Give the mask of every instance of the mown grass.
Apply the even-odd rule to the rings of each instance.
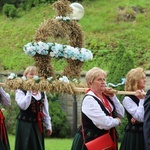
[[[88,48],[90,47],[93,52],[95,52],[93,61],[85,62],[83,69],[85,71],[94,66],[102,67],[104,69],[108,69],[109,57],[113,54],[112,51],[114,51],[118,41],[121,41],[125,46],[127,50],[132,50],[135,54],[134,58],[135,62],[135,66],[141,66],[146,69],[150,69],[150,64],[147,62],[149,58],[150,48],[150,36],[149,32],[150,26],[149,27],[150,13],[150,0],[121,0],[123,1],[117,0],[109,1],[103,0],[85,0],[81,3],[84,6],[85,14],[83,18],[78,22],[80,24],[83,31],[85,35],[85,47]],[[0,40],[1,38],[0,47],[0,66],[1,70],[24,70],[28,65],[32,65],[34,62],[32,58],[23,53],[23,46],[28,43],[34,40],[34,36],[36,32],[36,30],[43,21],[48,19],[53,18],[57,15],[50,4],[42,4],[33,8],[29,11],[18,11],[18,17],[14,19],[8,18],[0,13]],[[132,6],[139,6],[145,8],[146,12],[142,14],[137,14],[136,20],[132,22],[126,22],[122,21],[118,22],[117,19],[118,8],[123,6],[128,8]],[[51,62],[56,71],[60,71],[64,68],[66,60],[55,60],[55,59]],[[111,50],[110,56],[106,58],[105,51],[109,52]]]
[[[45,138],[45,150],[70,150],[71,148],[72,143],[73,139],[72,138],[68,139],[60,139],[56,138],[58,139],[52,138]],[[9,140],[11,148],[11,150],[15,149],[14,148],[15,142],[15,136],[13,135],[9,135]],[[118,147],[120,147],[120,143],[118,143]]]
[[[49,138],[45,138],[45,150],[70,150],[71,149],[72,141],[74,139],[57,139]],[[11,148],[11,150],[15,149],[14,148],[15,142],[15,136],[13,135],[9,135],[9,140]]]

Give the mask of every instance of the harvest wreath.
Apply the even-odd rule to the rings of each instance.
[[[80,82],[80,75],[82,70],[82,66],[84,62],[93,58],[92,52],[89,50],[84,48],[84,36],[83,32],[77,21],[67,15],[72,14],[78,9],[74,9],[68,0],[59,0],[53,4],[53,6],[57,13],[56,17],[52,19],[45,20],[39,27],[36,32],[35,39],[34,37],[34,42],[31,42],[25,45],[23,49],[26,54],[33,57],[36,66],[38,70],[38,76],[36,76],[32,79],[27,79],[24,77],[17,77],[17,75],[12,72],[6,81],[5,86],[10,89],[14,90],[18,89],[27,90],[35,90],[51,92],[56,92],[67,93],[71,94],[81,92],[75,90],[76,87],[80,87],[82,88],[86,86]],[[51,57],[61,58],[65,58],[67,63],[67,64],[63,71],[61,75],[57,76],[54,72],[53,67],[51,64]],[[63,39],[63,41],[66,41],[65,44],[58,44],[56,39]],[[50,36],[55,42],[48,42]],[[84,14],[78,13],[80,17]],[[77,14],[77,12],[74,13]]]
[[[76,90],[76,86],[85,88],[84,84],[79,83],[79,80],[75,79],[70,80],[65,76],[60,77],[57,79],[53,79],[53,77],[48,77],[47,79],[42,77],[36,76],[33,77],[33,79],[28,79],[24,76],[20,77],[17,77],[17,75],[13,73],[11,73],[8,77],[7,81],[6,82],[5,87],[6,87],[12,90],[20,89],[25,90],[35,90],[44,92],[45,91],[55,93],[55,92],[66,93],[70,94],[81,93],[86,92],[84,91]]]

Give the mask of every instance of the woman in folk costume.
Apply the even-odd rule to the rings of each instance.
[[[145,150],[150,150],[150,90],[149,88],[146,94],[146,96],[144,102],[144,117],[143,130],[144,136],[145,146]]]
[[[43,123],[44,121],[46,128],[48,137],[49,136],[52,134],[51,119],[50,115],[49,117],[48,101],[46,96],[46,92],[42,93],[38,91],[23,91],[19,89],[17,91],[16,89],[16,94],[15,98],[18,105],[20,109],[20,112],[18,116],[17,115],[18,122],[17,120],[16,137],[15,146],[15,150],[45,150],[44,141],[43,127]],[[34,75],[37,75],[37,70],[35,66],[28,66],[24,72],[24,77],[29,78],[33,78]]]
[[[139,68],[132,69],[128,72],[126,76],[125,89],[127,91],[136,91],[136,95],[126,95],[123,100],[123,105],[126,111],[127,117],[128,122],[125,128],[124,135],[123,139],[122,140],[120,150],[144,150],[144,145],[143,126],[144,112],[144,108],[143,103],[144,105],[144,100],[145,96],[143,94],[146,84],[146,76],[144,71],[143,68],[137,67]]]
[[[7,133],[4,120],[4,118],[1,108],[0,110],[0,150],[10,150],[10,147]],[[0,87],[0,103],[5,106],[10,106],[11,104],[10,95],[4,91],[2,87]]]
[[[82,117],[82,121],[84,132],[84,134],[82,134],[82,126],[78,129],[77,133],[76,133],[73,141],[71,150],[85,150],[87,149],[85,145],[85,143],[91,141],[96,138],[101,136],[109,132],[113,141],[114,141],[114,146],[111,150],[117,150],[117,140],[115,127],[119,125],[121,122],[120,118],[124,117],[124,109],[122,105],[115,95],[113,94],[109,94],[109,88],[106,88],[106,76],[107,76],[106,72],[99,68],[95,67],[91,69],[86,73],[86,81],[89,88],[86,93],[83,99],[82,106],[82,111],[81,113]],[[101,144],[103,143],[98,143]],[[97,147],[99,146],[98,144]]]

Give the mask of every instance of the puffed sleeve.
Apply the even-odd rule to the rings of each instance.
[[[9,106],[11,105],[11,102],[10,95],[4,91],[2,87],[0,87],[0,101],[2,105]]]
[[[110,98],[113,102],[115,106],[116,111],[118,115],[118,117],[123,118],[124,116],[125,111],[123,106],[115,94],[112,98],[111,96]]]
[[[126,110],[131,114],[133,118],[140,122],[143,122],[144,116],[144,105],[143,107],[144,100],[139,100],[140,102],[138,106],[130,97],[126,96],[125,96],[123,100],[123,104]]]
[[[25,110],[28,108],[31,102],[32,97],[32,93],[28,91],[25,93],[21,90],[17,89],[19,90],[16,90],[15,95],[15,99],[17,103],[17,105],[18,105],[20,109]]]
[[[52,130],[51,119],[50,115],[49,114],[49,104],[47,99],[46,92],[44,93],[45,97],[43,110],[44,116],[44,121],[46,128],[47,129]]]

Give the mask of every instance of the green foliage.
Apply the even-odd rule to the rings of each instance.
[[[46,2],[53,3],[58,0],[45,0],[45,1]],[[40,2],[44,1],[44,0],[40,0],[42,1]]]
[[[33,3],[36,7],[39,3],[41,1],[39,0],[34,0]]]
[[[16,118],[19,112],[19,110],[17,105],[15,101],[15,98],[14,95],[15,97],[14,93],[10,93],[11,99],[11,106],[5,108],[6,110],[5,112],[4,110],[5,122],[7,130],[8,133],[11,134],[15,135],[16,129]]]
[[[132,51],[128,51],[126,50],[124,45],[120,42],[117,49],[116,48],[116,52],[114,53],[112,61],[109,67],[109,72],[107,80],[109,82],[113,82],[115,84],[119,83],[123,77],[124,79],[126,74],[130,69],[134,68],[133,55]]]
[[[109,67],[109,71],[107,81],[114,84],[121,83],[121,79],[125,77],[128,71],[132,69],[133,67],[134,69],[133,55],[132,51],[128,51],[126,50],[124,45],[120,42],[118,45],[118,48],[117,48],[115,53],[114,54],[112,61]],[[127,120],[125,117],[123,120],[122,118],[122,123],[118,128],[117,126],[117,130],[119,135],[119,140],[121,140],[123,136],[122,132],[123,134],[124,132],[124,128],[127,122]],[[118,90],[124,90],[124,85],[122,85],[115,88]],[[124,96],[122,95],[117,97],[120,99],[118,100],[122,101]]]
[[[122,82],[122,78],[126,78],[125,77],[128,71],[132,69],[133,67],[134,69],[134,61],[133,56],[134,56],[132,51],[126,50],[124,45],[120,42],[117,47],[115,53],[114,53],[108,70],[109,70],[107,79],[107,83],[112,83],[116,85],[117,84]],[[116,87],[112,87],[117,89],[115,90],[121,90],[123,91],[124,89],[124,85],[120,85],[120,86]],[[123,98],[123,96],[118,96],[121,101]]]
[[[127,118],[126,113],[124,117],[121,121],[121,125],[116,127],[116,128],[118,135],[118,140],[120,143],[124,135],[124,131],[126,124],[127,126],[127,120],[128,122]]]
[[[60,104],[58,99],[59,95],[58,93],[55,93],[55,95],[50,95],[48,96],[49,102],[50,115],[52,119],[52,124],[53,132],[52,137],[62,138],[66,138],[69,137],[71,131],[68,123],[67,122],[67,118],[65,112],[62,111]]]
[[[3,7],[3,11],[2,9],[3,13],[4,14],[8,17],[9,17],[13,18],[17,16],[17,11],[16,7],[12,4],[5,4]]]
[[[85,62],[83,66],[84,71],[88,70],[94,66],[100,67],[103,69],[108,70],[113,56],[120,40],[125,46],[127,51],[132,51],[134,54],[134,62],[135,66],[140,66],[146,69],[150,69],[150,63],[147,63],[149,59],[150,48],[149,27],[150,12],[149,10],[150,6],[150,2],[148,0],[142,1],[143,0],[134,1],[130,1],[125,0],[121,1],[117,0],[115,3],[102,0],[100,1],[91,1],[87,0],[82,2],[83,7],[84,5],[85,14],[83,18],[78,22],[81,26],[83,31],[85,35],[85,47],[93,52],[94,56],[93,60]],[[23,51],[23,45],[24,45],[34,40],[35,31],[39,26],[39,25],[44,19],[46,20],[54,17],[55,13],[52,9],[51,5],[41,0],[39,4],[28,11],[24,11],[26,6],[22,4],[19,14],[20,18],[7,19],[0,15],[0,37],[1,41],[0,45],[1,49],[0,58],[0,65],[2,70],[22,70],[29,65],[31,65],[34,63],[32,57],[27,56]],[[145,11],[144,13],[137,14],[136,18],[134,22],[117,22],[118,6],[128,7],[133,6],[137,6]],[[53,68],[57,71],[62,71],[66,63],[66,59],[59,60],[53,59],[52,64]],[[33,0],[29,1],[33,4]]]
[[[34,4],[34,0],[27,0],[25,4],[26,8],[27,12],[28,11],[34,6],[36,6]],[[37,4],[36,1],[35,4]]]

